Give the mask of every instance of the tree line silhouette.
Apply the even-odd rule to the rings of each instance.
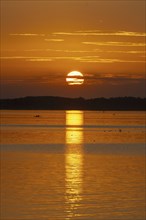
[[[0,99],[0,109],[29,110],[33,109],[44,110],[145,110],[146,108],[146,98],[132,97],[125,97],[105,98],[103,97],[99,98],[85,99],[81,97],[77,98],[71,98],[52,96],[29,96],[27,97],[18,98],[10,99]]]

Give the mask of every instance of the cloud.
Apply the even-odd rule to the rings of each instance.
[[[12,33],[8,35],[13,36],[24,36],[28,37],[35,36],[41,36],[41,37],[46,35],[44,34],[30,33],[29,33]]]
[[[146,61],[144,60],[126,60],[110,58],[111,59],[105,58],[99,58],[95,59],[86,57],[83,57],[76,59],[81,62],[90,63],[146,63]]]
[[[44,39],[45,41],[56,42],[61,42],[65,40],[63,39]]]
[[[40,62],[53,61],[53,59],[49,57],[34,57],[20,56],[12,56],[10,57],[1,57],[1,59],[9,60],[9,59],[11,60],[15,59],[13,60],[18,59],[18,60],[21,59],[27,61],[36,62]]]
[[[53,59],[47,58],[30,58],[26,59],[26,61],[37,62],[46,62],[53,61]]]
[[[1,57],[1,59],[5,59],[9,60],[10,58],[10,60],[17,59],[22,59],[28,61],[34,61],[32,62],[37,61],[37,62],[40,61],[48,61],[63,60],[77,60],[81,57],[76,57],[72,56],[68,57],[70,56],[63,56],[57,57],[59,56],[54,57],[56,56],[52,57],[39,57],[33,56],[35,57],[29,56],[31,57],[27,56],[10,56],[8,57]]]
[[[88,84],[90,85],[95,84],[104,84],[104,83],[108,84],[117,85],[131,83],[135,84],[143,82],[144,84],[145,80],[145,75],[143,74],[137,74],[121,73],[122,74],[118,73],[114,74],[110,73],[96,73],[92,74],[85,74],[84,78],[87,85]]]
[[[131,54],[141,54],[145,53],[145,50],[140,50],[142,51],[138,50],[140,51],[136,50],[135,51],[133,50],[126,50],[128,51],[124,50],[106,50],[94,49],[93,52],[98,52],[111,53],[118,53]]]
[[[107,59],[103,58],[105,59],[99,58],[99,56],[82,56],[84,57],[79,57],[75,59],[79,61],[79,62],[92,63],[112,63],[119,62],[119,60],[117,59]]]
[[[133,47],[142,47],[146,46],[146,44],[144,43],[129,42],[81,42],[84,44],[90,45],[105,46],[123,46],[126,47],[124,46]]]
[[[116,50],[111,50],[99,49],[83,50],[76,50],[60,49],[53,49],[49,48],[45,49],[39,49],[36,48],[32,49],[26,49],[22,51],[29,52],[55,52],[59,53],[57,52],[70,53],[94,53],[92,54],[99,53],[97,54],[102,53],[118,53],[122,54],[120,53],[127,54],[142,54],[141,57],[145,57],[145,52],[146,54],[145,50],[118,50],[120,49]],[[8,52],[10,51],[11,52],[16,52],[19,50],[4,50]]]
[[[74,50],[62,49],[64,50],[60,49],[51,49],[47,48],[49,49],[27,49],[23,51],[30,52],[39,52],[37,51],[46,52],[48,51],[53,52],[57,52],[72,53],[94,53],[98,51],[94,50]]]
[[[60,82],[65,82],[65,78],[67,77],[62,74],[55,72],[56,73],[51,73],[43,74],[43,76],[41,71],[40,75],[34,76],[18,76],[16,80],[16,78],[12,79],[14,78],[6,78],[8,77],[2,79],[2,83],[5,84],[13,84],[13,85],[17,84],[21,85],[19,84],[31,84],[29,85],[36,84],[48,84],[48,83],[52,84]]]
[[[84,81],[86,85],[96,85],[103,84],[120,85],[129,83],[136,84],[140,83],[144,83],[145,79],[145,75],[141,73],[137,74],[123,73],[102,73],[98,72],[96,73],[84,73]],[[2,79],[2,84],[5,85],[15,85],[13,86],[22,85],[31,85],[29,86],[35,85],[39,86],[40,84],[45,85],[45,84],[54,86],[54,84],[59,84],[57,85],[63,84],[64,86],[66,79],[66,75],[62,73],[58,72],[48,73],[48,72],[43,74],[40,71],[40,75],[34,76],[22,75],[24,76],[18,76],[16,80],[16,78],[9,78],[7,77]]]
[[[26,61],[35,62],[49,62],[59,60],[72,60],[80,62],[91,63],[145,63],[146,61],[144,60],[126,60],[110,58],[101,58],[98,56],[62,56],[46,57],[38,57],[16,56],[13,56],[9,57],[1,57],[1,59],[9,60],[18,59],[22,59]]]
[[[108,78],[121,78],[136,79],[141,79],[145,78],[145,77],[144,73],[137,73],[139,74],[135,73],[130,74],[132,73],[102,73],[98,72],[96,73],[91,73],[93,74],[87,73],[84,75],[85,80],[86,79],[96,79],[94,80],[101,78],[105,78],[103,79]]]
[[[79,31],[69,32],[54,32],[48,35],[58,35],[75,36],[115,36],[132,37],[145,37],[146,35],[146,33],[144,32],[136,32],[120,31],[116,31],[104,32],[101,30],[77,30]],[[27,36],[25,37],[34,36],[46,36],[49,34],[39,33],[11,33],[8,35],[13,36]]]
[[[58,35],[74,36],[116,36],[131,37],[145,37],[146,35],[146,33],[142,32],[131,32],[125,31],[109,32],[103,32],[100,30],[86,30],[84,31],[67,32],[54,32],[51,34]]]
[[[19,56],[8,56],[4,57],[1,57],[1,59],[27,59],[29,57]]]

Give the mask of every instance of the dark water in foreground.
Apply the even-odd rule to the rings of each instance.
[[[37,111],[1,111],[1,206],[2,210],[1,215],[1,220],[71,220],[130,220],[145,220],[145,185],[145,116],[144,112],[103,112],[81,111]],[[33,117],[39,113],[40,117]]]

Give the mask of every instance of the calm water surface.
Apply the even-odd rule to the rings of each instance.
[[[145,112],[119,112],[77,111],[41,111],[33,110],[31,111],[1,111],[1,215],[1,220],[8,220],[91,220],[145,220],[145,204],[146,206],[145,194]],[[39,114],[41,117],[34,117]]]

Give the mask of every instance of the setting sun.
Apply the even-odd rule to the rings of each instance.
[[[68,72],[66,79],[66,83],[67,81],[68,85],[80,85],[84,83],[84,81],[83,74],[81,72],[77,71],[73,71],[69,73]]]

